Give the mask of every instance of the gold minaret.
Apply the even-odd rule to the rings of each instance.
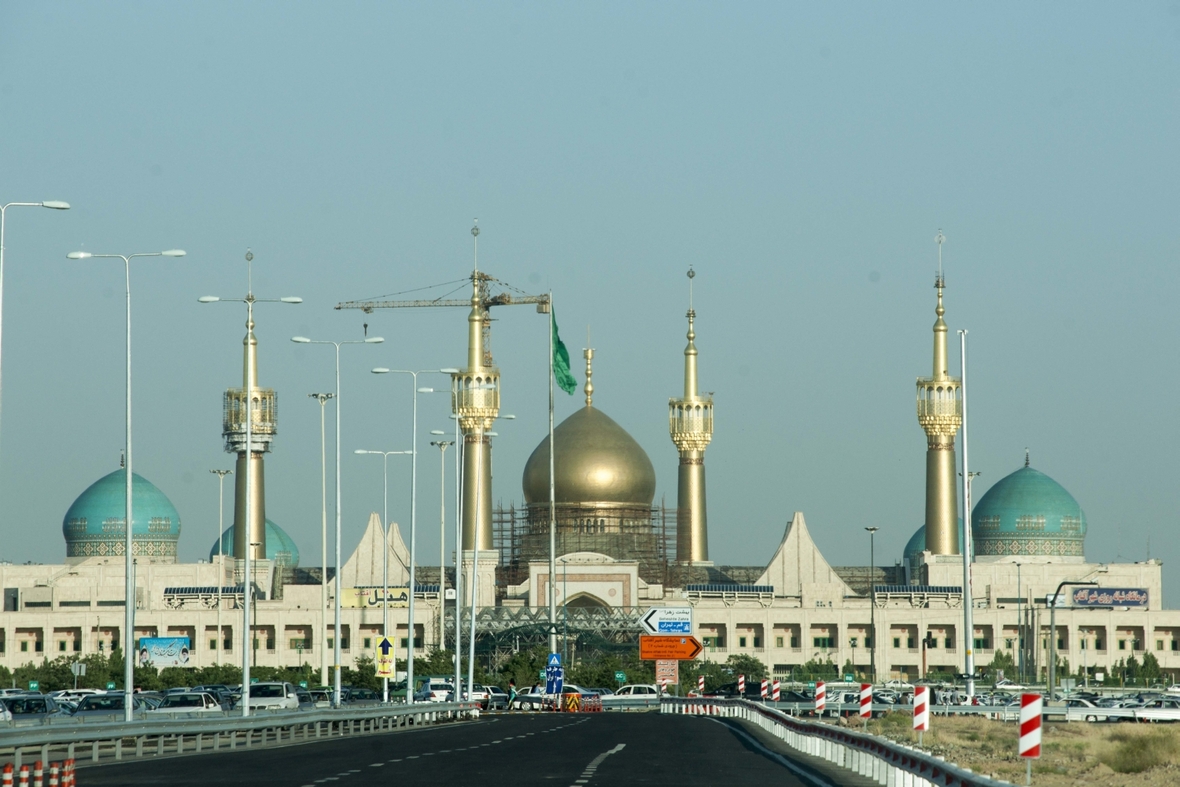
[[[244,559],[248,545],[252,545],[251,560],[266,559],[265,508],[265,492],[263,454],[269,451],[276,432],[277,400],[274,389],[258,388],[257,341],[254,333],[253,306],[257,300],[250,291],[245,300],[247,307],[246,335],[244,341],[243,387],[227,389],[224,396],[223,433],[226,452],[237,454],[235,477],[234,536],[233,554],[236,559]],[[246,404],[247,392],[251,392],[253,419],[249,451],[247,444]],[[247,461],[253,475],[250,494],[247,500]]]
[[[452,408],[459,421],[464,438],[462,472],[462,551],[474,550],[475,544],[490,560],[493,546],[491,523],[491,443],[488,434],[499,411],[500,401],[500,371],[491,364],[490,354],[485,354],[484,339],[489,318],[481,298],[481,284],[487,277],[479,272],[477,258],[472,278],[471,310],[469,316],[469,343],[467,367],[452,375]],[[471,229],[477,248],[479,229],[477,225]]]
[[[697,355],[694,325],[695,311],[692,307],[692,280],[696,273],[690,268],[687,274],[690,286],[690,307],[687,313],[688,324],[683,397],[669,399],[669,421],[671,438],[679,452],[677,520],[677,561],[683,565],[708,564],[707,516],[704,453],[711,440],[713,431],[713,402],[711,393],[701,396],[698,392]]]
[[[919,423],[927,435],[925,533],[927,550],[934,554],[949,555],[960,554],[956,474],[955,437],[962,423],[960,380],[948,375],[947,325],[944,320],[943,293],[945,282],[942,271],[941,248],[945,239],[940,230],[936,238],[939,255],[939,266],[935,284],[937,291],[936,321],[933,327],[933,373],[931,377],[917,379],[917,411]]]

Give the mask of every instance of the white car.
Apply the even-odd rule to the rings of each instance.
[[[172,715],[190,713],[222,713],[223,709],[218,701],[211,694],[200,692],[186,692],[166,695],[158,708],[147,711],[148,715]]]
[[[296,687],[292,684],[287,682],[260,682],[249,686],[249,708],[254,709],[285,710],[297,710],[300,706]]]
[[[615,696],[622,696],[657,695],[660,693],[657,687],[653,684],[629,684],[622,687],[615,692]]]

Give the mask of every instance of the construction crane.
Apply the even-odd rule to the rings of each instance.
[[[525,294],[489,275],[476,269],[461,281],[472,281],[482,311],[483,353],[483,365],[487,367],[493,366],[491,347],[491,325],[490,308],[495,306],[535,304],[539,313],[548,314],[550,309],[550,298],[549,294],[533,295]],[[437,298],[436,299],[348,301],[337,304],[336,309],[358,309],[371,314],[375,309],[425,307],[459,307],[472,308],[473,299],[459,299]],[[504,290],[492,293],[493,285],[515,290],[515,293]],[[449,282],[433,286],[440,287],[457,282]]]

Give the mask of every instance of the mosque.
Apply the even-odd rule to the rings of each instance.
[[[743,653],[763,661],[775,677],[787,679],[805,661],[829,661],[886,679],[962,672],[967,650],[981,668],[1002,652],[1043,678],[1051,647],[1096,682],[1109,681],[1117,661],[1152,653],[1166,671],[1180,671],[1180,611],[1162,608],[1162,562],[1089,563],[1085,555],[1086,518],[1080,504],[1064,487],[1026,462],[988,489],[971,511],[970,539],[963,538],[955,445],[962,423],[962,382],[949,374],[943,277],[938,275],[932,374],[917,379],[917,417],[927,439],[925,518],[900,557],[881,566],[833,566],[816,546],[802,512],[794,512],[765,566],[718,566],[709,557],[705,454],[714,434],[713,396],[699,392],[695,318],[690,300],[682,393],[669,400],[669,434],[679,453],[676,508],[656,504],[656,470],[645,449],[593,401],[593,349],[585,350],[585,405],[543,438],[522,469],[523,505],[492,509],[491,430],[499,412],[500,374],[484,345],[486,304],[478,271],[473,275],[467,367],[453,372],[452,404],[463,433],[460,569],[418,565],[412,640],[419,656],[454,639],[456,596],[468,605],[474,588],[481,649],[546,641],[551,593],[566,626],[634,642],[640,615],[652,605],[692,607],[694,630],[712,660]],[[244,385],[227,390],[222,406],[225,449],[237,455],[234,523],[211,548],[209,562],[178,563],[181,517],[162,490],[134,474],[135,637],[189,637],[193,666],[241,662],[243,645],[265,666],[310,664],[327,674],[335,592],[316,568],[302,566],[295,541],[265,515],[264,457],[278,432],[276,392],[258,387],[257,345],[251,308],[244,343]],[[13,668],[37,659],[108,651],[124,641],[124,467],[100,478],[80,494],[64,515],[65,561],[57,565],[0,565],[5,611],[0,618],[0,664]],[[372,514],[359,543],[341,569],[344,662],[371,655],[382,630],[381,574],[388,557],[390,633],[407,649],[410,557],[398,526]],[[1056,643],[1050,643],[1049,605],[1062,582],[1069,584],[1056,608]],[[249,642],[240,628],[247,587],[255,610]],[[965,596],[963,549],[970,549],[971,595]],[[964,628],[966,605],[974,613],[970,632]],[[250,549],[250,577],[242,569]]]

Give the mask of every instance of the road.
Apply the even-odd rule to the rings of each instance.
[[[798,779],[780,758],[755,741],[754,734],[709,718],[649,713],[576,714],[501,714],[466,723],[337,739],[265,749],[184,756],[88,767],[78,770],[79,787],[152,785],[218,787],[330,785],[344,787],[486,785],[490,787],[522,787],[533,784],[584,787],[627,785],[695,785],[817,787],[813,781]]]

